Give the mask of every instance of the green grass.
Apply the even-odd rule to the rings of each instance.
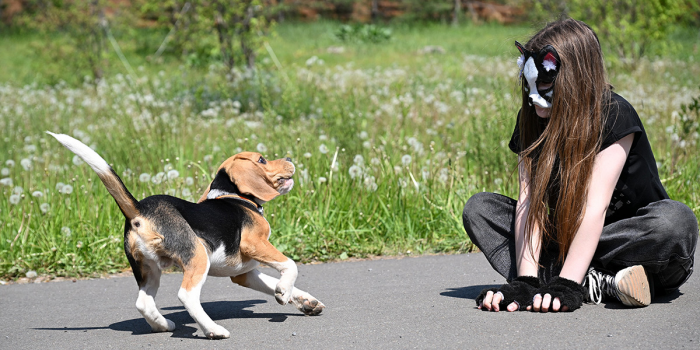
[[[70,134],[90,145],[108,161],[137,199],[153,194],[168,193],[196,201],[221,161],[241,150],[260,150],[270,158],[291,156],[298,167],[293,191],[268,203],[265,211],[274,231],[270,240],[283,252],[299,262],[380,255],[465,252],[472,248],[461,224],[461,209],[468,198],[478,191],[496,191],[513,197],[518,189],[514,174],[516,158],[507,148],[517,109],[515,94],[516,54],[511,41],[528,39],[528,27],[472,26],[396,26],[391,42],[380,44],[342,44],[332,37],[338,23],[282,24],[269,43],[280,62],[282,73],[264,48],[259,54],[259,75],[237,69],[231,82],[219,65],[187,68],[171,55],[158,63],[145,57],[157,49],[159,32],[137,44],[124,40],[121,44],[138,77],[131,81],[120,62],[110,53],[107,77],[101,84],[84,83],[80,72],[42,71],[52,65],[29,47],[42,42],[34,35],[0,37],[0,76],[0,179],[13,185],[0,185],[0,278],[14,279],[33,269],[41,274],[75,276],[120,271],[128,267],[122,248],[123,216],[94,173],[48,135],[45,130]],[[700,95],[700,66],[685,51],[638,64],[636,70],[609,70],[617,91],[633,103],[642,117],[659,162],[661,175],[671,197],[689,204],[696,214],[700,212],[697,125],[679,116],[680,105]],[[142,174],[153,176],[176,169],[177,177],[158,182],[139,180]],[[416,52],[428,44],[444,47],[446,54],[421,55]],[[329,46],[345,46],[343,54],[328,53]],[[44,85],[57,77],[66,84]],[[315,55],[325,63],[306,64]],[[71,185],[71,192],[58,183]]]

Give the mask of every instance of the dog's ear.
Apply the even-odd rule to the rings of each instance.
[[[241,158],[235,158],[226,169],[232,181],[238,188],[242,194],[246,194],[267,202],[275,198],[280,194],[269,181],[267,176],[264,171],[249,159]]]
[[[200,203],[207,199],[207,197],[209,193],[211,188],[211,184],[209,184],[207,188],[204,192],[203,194],[197,202],[198,203]]]

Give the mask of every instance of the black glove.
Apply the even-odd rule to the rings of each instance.
[[[540,285],[539,279],[537,277],[529,276],[521,276],[516,278],[508,284],[501,285],[500,287],[494,288],[487,288],[481,291],[480,295],[476,299],[476,305],[479,306],[489,291],[496,293],[501,292],[503,298],[499,304],[499,307],[504,310],[506,309],[508,305],[514,302],[518,304],[519,308],[518,310],[524,311],[526,307],[532,305],[532,301],[535,294]]]
[[[559,298],[562,307],[567,306],[569,311],[573,311],[581,307],[584,299],[585,291],[584,287],[580,284],[574,281],[560,277],[554,277],[549,284],[538,289],[535,294],[540,294],[543,298],[545,294],[550,294],[553,301],[555,298]]]

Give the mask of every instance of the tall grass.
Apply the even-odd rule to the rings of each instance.
[[[225,71],[218,65],[197,69],[143,62],[135,77],[116,73],[97,83],[87,80],[80,84],[62,83],[51,85],[4,82],[0,87],[0,277],[11,280],[31,270],[47,274],[71,276],[120,271],[128,267],[122,248],[123,216],[92,170],[43,132],[48,130],[72,135],[94,148],[111,164],[137,199],[162,192],[195,201],[206,187],[220,162],[241,150],[256,150],[271,158],[291,156],[297,167],[293,192],[267,203],[265,211],[273,229],[272,243],[298,262],[384,255],[469,251],[472,247],[461,225],[461,209],[468,198],[478,191],[495,191],[514,197],[518,188],[514,174],[516,158],[507,148],[517,112],[515,50],[511,49],[513,39],[526,40],[527,28],[465,27],[456,30],[444,26],[396,29],[394,40],[384,45],[340,44],[332,38],[332,23],[310,25],[292,24],[278,27],[279,36],[269,43],[280,62],[279,68],[266,51],[261,53],[259,71]],[[671,196],[690,205],[697,215],[700,206],[697,131],[678,134],[682,123],[679,106],[700,94],[700,63],[669,58],[641,62],[635,71],[611,72],[617,91],[633,103],[644,121],[658,159],[662,178]],[[444,46],[445,55],[422,55],[417,52],[426,44]],[[328,53],[328,46],[345,46],[343,54]]]

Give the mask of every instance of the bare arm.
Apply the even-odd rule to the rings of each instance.
[[[526,240],[525,232],[526,228],[526,222],[530,206],[530,177],[527,171],[521,163],[521,159],[519,156],[519,180],[520,186],[519,195],[516,207],[515,225],[516,263],[518,276],[538,276],[538,263],[540,252],[540,245],[539,228],[535,227],[530,240]],[[529,248],[532,247],[532,255]]]
[[[581,283],[588,269],[596,249],[603,229],[606,211],[611,199],[614,189],[626,160],[634,138],[634,134],[630,134],[597,154],[594,163],[586,201],[584,217],[570,247],[561,272],[560,277]],[[559,311],[560,303],[558,298],[551,300],[551,295],[547,294],[541,297],[536,295],[533,307],[535,311],[540,311],[540,303],[542,312],[547,312],[551,301],[552,311]]]

